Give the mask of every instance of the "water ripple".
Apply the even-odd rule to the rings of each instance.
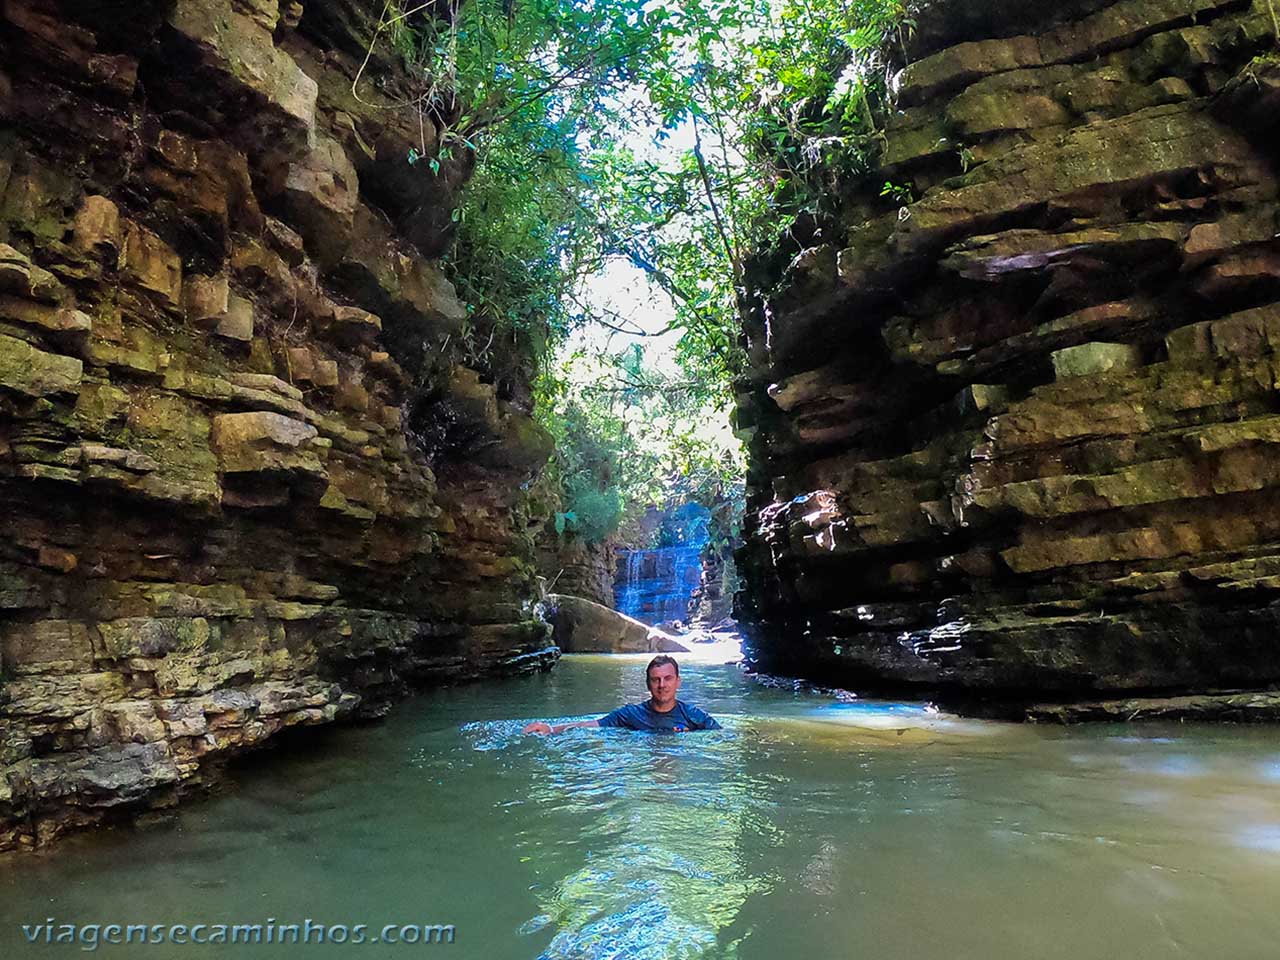
[[[772,772],[754,777],[746,750],[750,742],[734,731],[738,723],[730,716],[723,731],[667,736],[620,730],[578,729],[557,736],[532,738],[518,734],[524,721],[469,723],[461,729],[474,751],[515,751],[537,768],[527,784],[532,816],[553,821],[571,816],[587,849],[578,866],[542,884],[542,910],[519,928],[526,934],[554,927],[555,933],[542,957],[548,960],[619,958],[650,960],[700,957],[717,943],[719,931],[733,920],[748,896],[769,886],[743,862],[741,847],[744,834],[777,835],[769,813],[778,806],[772,793],[785,779]],[[577,718],[556,718],[554,724]]]

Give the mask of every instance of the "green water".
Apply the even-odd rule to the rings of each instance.
[[[384,725],[321,732],[306,749],[272,752],[238,769],[231,789],[143,830],[115,832],[62,845],[52,855],[0,860],[0,958],[84,955],[79,946],[25,942],[20,923],[275,923],[366,924],[454,924],[455,943],[424,945],[100,946],[95,955],[111,957],[269,957],[648,958],[704,957],[973,958],[1275,958],[1280,956],[1280,739],[1275,728],[1184,725],[1037,727],[951,721],[908,705],[855,704],[758,685],[731,666],[687,666],[682,697],[705,707],[725,723],[725,732],[665,737],[614,731],[575,731],[550,739],[518,735],[527,718],[592,715],[643,695],[641,659],[568,656],[551,675],[433,692],[400,705]]]

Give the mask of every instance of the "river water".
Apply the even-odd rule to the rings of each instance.
[[[368,924],[371,938],[386,924],[453,924],[452,945],[99,946],[95,954],[111,957],[273,957],[642,958],[1040,958],[1274,958],[1280,955],[1280,739],[1275,728],[1185,725],[1020,726],[955,720],[912,705],[858,702],[760,685],[732,666],[686,664],[682,697],[705,707],[725,723],[725,732],[664,736],[584,729],[548,739],[518,734],[527,718],[593,715],[643,695],[643,658],[573,656],[548,675],[436,691],[405,702],[381,725],[320,732],[305,748],[271,752],[236,769],[231,790],[180,809],[157,825],[73,840],[48,855],[0,860],[0,958],[85,955],[80,947],[26,943],[21,923],[250,924]]]

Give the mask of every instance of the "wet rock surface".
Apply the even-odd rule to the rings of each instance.
[[[569,653],[608,653],[687,652],[689,648],[664,631],[592,601],[577,597],[552,594],[547,599],[553,611],[554,639],[559,649]]]
[[[953,699],[1092,700],[1267,688],[1280,682],[1280,536],[1275,384],[1280,365],[1280,196],[1273,112],[1260,107],[1274,88],[1274,22],[1265,3],[1236,0],[1127,0],[1061,4],[1049,20],[949,17],[945,1],[922,16],[917,60],[899,78],[899,112],[888,121],[881,170],[842,199],[845,213],[800,249],[757,263],[746,334],[753,365],[735,418],[751,452],[746,544],[736,558],[745,583],[737,604],[752,656],[764,667],[864,684],[950,691]],[[879,193],[885,179],[901,186],[902,206]]]
[[[406,160],[436,121],[390,105],[403,99],[409,82],[395,63],[374,58],[357,98],[351,87],[376,21],[345,0],[310,0],[305,5],[225,0],[80,4],[10,0],[0,10],[0,851],[35,844],[69,829],[171,803],[214,776],[222,759],[294,727],[376,715],[413,685],[542,668],[557,654],[534,608],[538,590],[520,488],[543,464],[550,442],[527,414],[453,357],[465,309],[432,260],[447,242],[453,194],[469,173],[464,161],[446,161],[438,177]]]
[[[1243,692],[1227,694],[1210,694],[1157,698],[1140,698],[1059,704],[1036,705],[1026,708],[1024,716],[1031,721],[1068,723],[1094,720],[1131,722],[1139,720],[1192,721],[1203,720],[1274,723],[1280,720],[1280,694],[1273,692]]]

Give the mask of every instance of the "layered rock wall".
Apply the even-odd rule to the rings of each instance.
[[[614,589],[617,544],[611,537],[599,543],[586,543],[573,536],[563,537],[544,529],[536,541],[539,573],[547,582],[547,589],[566,596],[583,598],[612,609],[615,605]]]
[[[437,174],[409,154],[434,155],[443,121],[381,43],[365,63],[378,7],[353,0],[99,0],[94,3],[6,0],[0,3],[0,789],[0,850],[49,838],[65,828],[172,801],[216,769],[216,761],[290,727],[376,713],[411,684],[537,668],[556,654],[538,617],[532,552],[517,490],[544,462],[550,441],[508,398],[524,393],[454,362],[467,314],[432,260],[446,245],[455,193],[469,173],[466,155],[444,162]]]
[[[712,627],[731,615],[736,573],[733,567],[732,548],[727,545],[709,543],[702,548],[700,580],[690,599],[686,622],[695,627]]]
[[[993,3],[934,3],[923,14],[913,60],[901,76],[877,174],[839,198],[842,213],[826,222],[797,224],[782,255],[762,259],[746,331],[753,367],[737,416],[752,453],[746,545],[737,557],[746,586],[738,601],[756,659],[771,667],[897,686],[914,684],[992,697],[1082,698],[1093,694],[1262,688],[1280,681],[1280,195],[1280,63],[1273,10],[1266,0],[1067,0],[1052,7]]]

